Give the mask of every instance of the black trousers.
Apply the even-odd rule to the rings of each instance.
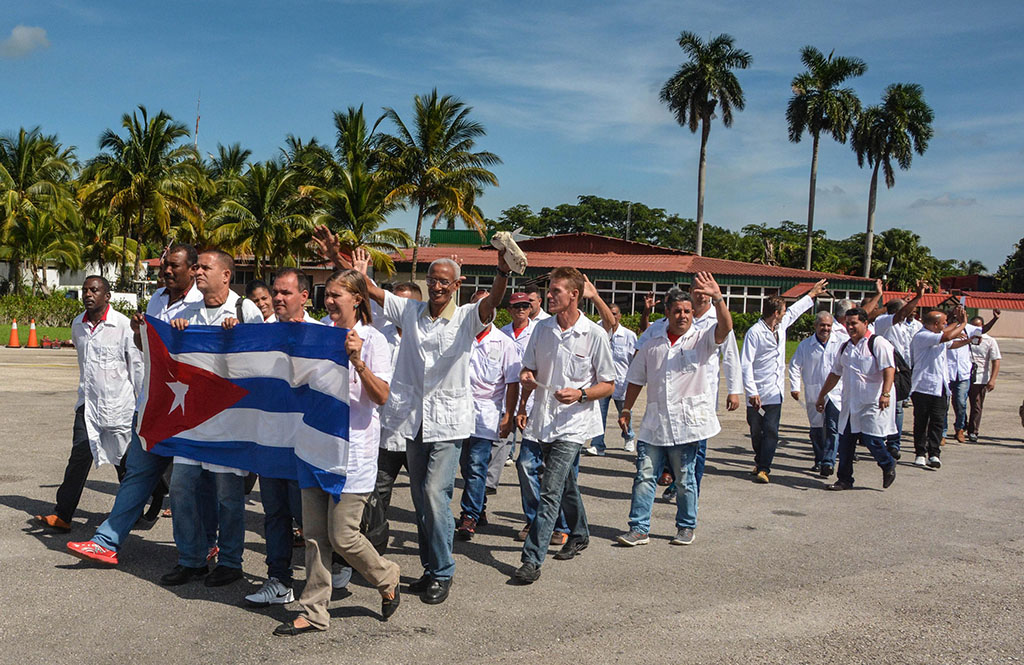
[[[383,509],[386,516],[391,500],[393,488],[399,473],[404,466],[408,473],[407,456],[405,451],[389,451],[381,447],[378,452],[378,474],[375,488],[380,498]]]
[[[915,392],[910,395],[914,408],[914,443],[916,456],[933,457],[940,457],[940,443],[947,418],[949,402],[949,395],[937,396]]]
[[[83,405],[77,409],[73,429],[72,446],[62,482],[57,491],[54,512],[62,520],[70,523],[80,501],[88,475],[93,466],[94,460],[87,433]],[[116,468],[119,483],[125,473],[125,460],[123,456]]]

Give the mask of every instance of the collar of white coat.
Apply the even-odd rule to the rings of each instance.
[[[438,318],[442,318],[448,321],[452,320],[457,309],[454,298],[451,298],[437,317],[432,317],[430,310],[430,304],[428,301],[422,311],[421,316],[425,316],[429,319],[434,320]]]
[[[204,300],[204,296],[199,290],[194,281],[193,282],[182,299],[175,301],[176,302],[190,303],[202,301]],[[159,296],[165,299],[165,308],[171,304],[169,293],[166,287],[162,287],[158,292]]]
[[[582,310],[578,310],[579,315],[576,321],[567,329],[562,329],[557,320],[557,316],[551,316],[540,323],[545,323],[549,321],[553,323],[553,327],[561,336],[571,332],[574,336],[586,335],[589,330],[588,323],[594,323],[588,319]]]
[[[677,342],[684,340],[689,340],[690,338],[698,333],[698,328],[691,322],[690,328],[677,339]],[[669,326],[666,324],[654,333],[652,334],[656,337],[668,339]]]

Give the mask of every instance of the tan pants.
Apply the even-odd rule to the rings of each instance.
[[[327,628],[330,620],[328,606],[332,592],[331,566],[332,550],[343,556],[347,563],[383,595],[394,593],[400,581],[400,570],[397,564],[381,557],[359,528],[368,494],[342,494],[340,501],[335,502],[332,497],[318,488],[310,488],[301,490],[302,500],[303,534],[306,541],[305,554],[307,581],[299,601],[304,611],[302,616],[312,625],[322,629]]]

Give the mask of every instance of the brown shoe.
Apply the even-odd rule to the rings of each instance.
[[[966,439],[965,431],[961,429],[956,431],[955,437],[958,443],[964,443]]]
[[[566,544],[568,540],[568,534],[566,534],[561,532],[555,531],[552,535],[550,542],[551,545],[556,546],[562,546]]]
[[[528,536],[531,524],[527,523],[523,528],[516,533],[514,540],[520,542],[525,542]]]
[[[69,532],[72,526],[54,514],[50,515],[39,515],[35,516],[35,521],[42,526],[61,532]]]

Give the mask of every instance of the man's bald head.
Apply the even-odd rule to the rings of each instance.
[[[924,327],[933,332],[940,332],[946,325],[947,317],[945,313],[940,310],[933,310],[924,314],[922,321]]]

